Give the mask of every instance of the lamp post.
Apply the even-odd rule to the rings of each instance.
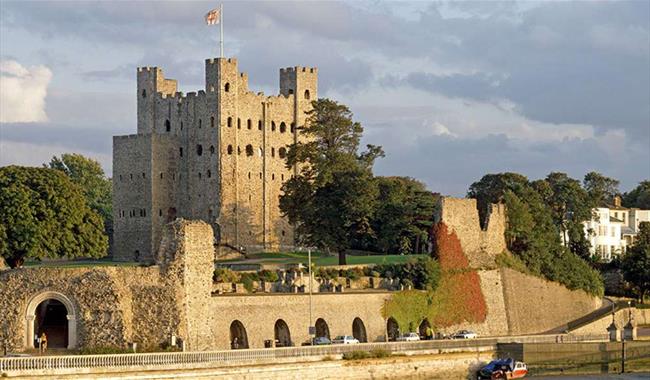
[[[308,252],[308,259],[309,281],[309,334],[311,339],[312,337],[312,344],[313,342],[313,337],[315,334],[315,329],[312,324],[312,306],[313,308],[312,301],[312,267],[311,254],[311,250],[309,247]]]

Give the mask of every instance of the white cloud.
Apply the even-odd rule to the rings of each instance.
[[[52,77],[52,72],[48,67],[40,65],[27,68],[15,61],[11,60],[2,60],[0,63],[0,122],[6,123],[13,122],[23,123],[24,122],[38,122],[47,121],[47,116],[45,110],[45,99],[47,95],[47,89]]]

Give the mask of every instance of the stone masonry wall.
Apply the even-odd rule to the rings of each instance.
[[[506,214],[504,205],[493,204],[486,230],[481,230],[478,211],[475,199],[462,199],[447,197],[442,197],[439,201],[434,221],[438,223],[442,222],[448,227],[449,233],[455,232],[459,239],[464,252],[470,262],[470,268],[495,268],[495,257],[506,250],[505,236]]]

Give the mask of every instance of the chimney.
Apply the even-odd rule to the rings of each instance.
[[[615,195],[617,196],[614,196],[614,206],[617,207],[621,207],[621,197],[619,195]]]

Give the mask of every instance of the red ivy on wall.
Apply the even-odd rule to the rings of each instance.
[[[438,257],[443,273],[439,286],[432,296],[432,304],[429,317],[431,322],[434,326],[447,327],[464,321],[478,323],[485,321],[487,314],[487,306],[480,285],[480,279],[478,273],[469,267],[469,261],[462,249],[461,243],[454,231],[450,232],[447,226],[443,223],[439,223],[434,227],[433,234],[435,241],[435,251]]]

